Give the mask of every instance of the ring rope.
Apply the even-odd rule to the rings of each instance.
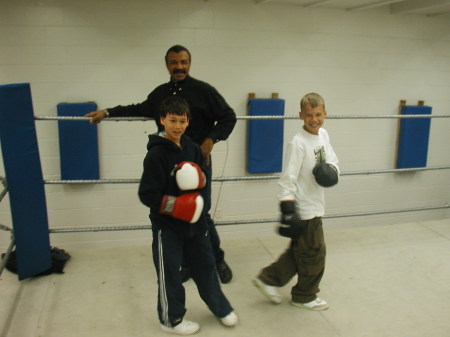
[[[335,218],[357,216],[362,216],[426,210],[442,209],[450,207],[448,204],[441,206],[435,206],[407,209],[401,209],[381,211],[350,213],[345,214],[325,215],[324,218]],[[340,115],[328,116],[328,119],[370,119],[393,118],[448,118],[450,115],[352,115],[346,116]],[[104,183],[113,184],[117,183],[124,184],[131,184],[138,183],[141,179],[100,179],[98,180],[44,180],[44,184],[81,184]],[[149,229],[152,226],[111,226],[107,227],[87,228],[73,228],[49,229],[50,233],[78,232],[91,231],[133,230]],[[439,166],[437,167],[376,170],[364,171],[353,171],[341,173],[341,176],[352,175],[361,175],[390,173],[409,172],[433,170],[449,169],[450,166]],[[225,181],[264,180],[278,179],[280,175],[268,175],[264,176],[224,177],[218,177],[212,178],[212,181],[224,182]],[[83,121],[90,120],[90,117],[67,117],[60,116],[56,117],[48,116],[35,116],[35,120],[62,120]],[[278,222],[278,219],[264,219],[254,220],[248,220],[221,222],[215,223],[218,225],[224,225],[254,223]],[[237,119],[298,119],[298,116],[237,116]],[[107,118],[106,121],[140,121],[153,120],[149,118],[131,117],[118,117],[116,118]],[[0,202],[8,191],[5,177],[0,177],[2,182],[5,187],[0,194]],[[0,224],[0,230],[13,231],[8,227]]]
[[[327,119],[397,119],[420,118],[449,118],[450,115],[425,115],[420,115],[333,115],[327,116]],[[91,117],[63,116],[34,116],[35,120],[41,120],[48,121],[52,120],[73,121],[87,121],[91,120]],[[262,119],[299,119],[298,115],[292,116],[266,115],[268,116],[263,115],[261,116],[235,116],[239,120]],[[108,117],[102,121],[148,121],[153,119],[145,117]]]
[[[361,175],[393,173],[409,172],[424,171],[433,170],[450,169],[450,165],[445,166],[427,167],[416,168],[396,169],[371,170],[365,171],[354,171],[344,172],[340,174],[340,176]],[[98,180],[44,180],[44,184],[90,184],[94,183],[105,184],[132,184],[139,183],[141,179],[100,179]],[[214,182],[237,181],[254,180],[266,180],[279,179],[281,175],[265,175],[263,176],[246,176],[224,177],[213,177],[212,180]]]
[[[12,229],[9,227],[5,225],[1,224],[0,225],[0,230],[12,232]]]
[[[362,212],[338,214],[326,215],[322,218],[337,218],[358,216],[362,216],[397,213],[416,211],[423,211],[450,208],[450,204],[444,204],[446,205],[421,207],[406,209],[397,209],[380,211]],[[151,225],[144,225],[140,226],[115,226],[95,227],[73,228],[56,228],[48,230],[51,233],[62,233],[85,232],[115,231],[130,230],[146,230],[151,229]],[[279,218],[275,219],[265,219],[241,220],[233,221],[215,222],[216,226],[245,224],[266,223],[274,223],[279,222]]]
[[[4,197],[7,193],[8,192],[8,188],[6,186],[0,193],[0,202],[2,201]]]
[[[143,230],[151,229],[151,225],[146,225],[142,226],[116,226],[100,227],[78,228],[59,228],[49,229],[49,233],[97,232],[102,231]],[[324,218],[336,218],[385,214],[416,211],[432,210],[450,208],[449,203],[439,206],[433,206],[404,209],[337,214],[325,215]],[[328,119],[394,119],[417,118],[449,118],[450,115],[402,115],[334,115],[328,116]],[[73,184],[112,183],[131,184],[138,183],[140,179],[103,179],[99,180],[44,180],[44,184]],[[395,169],[363,171],[353,171],[341,173],[341,176],[352,175],[360,175],[422,171],[446,169],[450,168],[450,166],[440,166],[438,167]],[[233,177],[220,177],[212,178],[212,181],[217,181],[221,182],[230,181],[257,180],[265,180],[278,179],[280,175],[267,175],[269,176]],[[0,261],[0,275],[1,275],[8,260],[9,256],[15,245],[13,230],[5,225],[0,224],[0,230],[11,232],[11,242],[6,253],[4,258]],[[254,219],[248,220],[216,222],[216,225],[229,225],[278,222],[279,219]],[[61,116],[54,117],[52,116],[34,116],[35,120],[88,121],[92,119],[89,117]],[[298,119],[297,115],[293,116],[235,116],[239,120],[264,119]],[[154,120],[150,118],[132,117],[117,117],[115,118],[107,118],[106,121],[141,121]],[[0,181],[4,185],[4,189],[0,193],[0,203],[8,191],[8,189],[5,178],[0,176]]]
[[[3,258],[1,259],[0,260],[0,275],[1,275],[6,266],[7,263],[9,258],[12,251],[15,246],[15,240],[13,235],[11,235],[11,241],[5,254]]]

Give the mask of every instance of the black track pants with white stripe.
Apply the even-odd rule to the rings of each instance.
[[[186,298],[185,290],[181,280],[180,269],[183,252],[191,270],[192,277],[198,289],[200,296],[214,315],[220,318],[224,317],[230,313],[233,309],[221,289],[220,281],[217,272],[208,232],[196,235],[190,238],[186,238],[179,234],[169,229],[163,230],[154,230],[152,246],[154,262],[158,278],[158,314],[160,322],[164,325],[169,326],[175,326],[181,322],[186,312],[185,302]]]

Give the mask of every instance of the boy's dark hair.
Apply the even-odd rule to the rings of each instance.
[[[165,61],[167,65],[168,59],[168,55],[170,52],[179,53],[182,51],[186,51],[188,53],[189,57],[189,61],[191,62],[191,54],[187,48],[183,46],[179,45],[175,45],[171,47],[167,50],[165,57]]]
[[[190,121],[191,117],[189,105],[186,100],[181,97],[177,96],[169,96],[163,100],[160,106],[160,116],[162,117],[166,117],[168,113],[169,114],[173,114],[181,116],[186,115],[186,116]]]

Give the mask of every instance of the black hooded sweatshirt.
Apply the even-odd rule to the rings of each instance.
[[[237,121],[235,113],[216,89],[207,83],[188,76],[185,80],[175,83],[170,81],[161,85],[154,89],[142,103],[119,106],[107,109],[111,117],[128,117],[132,116],[147,117],[154,119],[160,132],[164,130],[160,122],[159,113],[161,102],[169,96],[177,95],[185,99],[189,104],[191,116],[190,124],[186,130],[186,134],[196,143],[200,145],[207,138],[211,138],[215,143],[221,140],[226,140],[232,131]]]
[[[188,136],[184,135],[181,138],[181,148],[173,142],[165,138],[163,132],[150,135],[147,147],[148,151],[143,163],[143,172],[140,183],[138,193],[140,199],[142,203],[150,208],[150,218],[153,230],[169,228],[185,236],[189,237],[195,234],[206,231],[207,225],[204,211],[197,222],[193,224],[177,219],[165,214],[160,213],[161,203],[164,195],[180,196],[182,194],[191,192],[193,191],[181,191],[177,185],[174,174],[174,168],[180,163],[184,161],[190,161],[197,164],[205,171],[204,157],[199,146],[192,141]],[[211,184],[208,180],[207,184]]]

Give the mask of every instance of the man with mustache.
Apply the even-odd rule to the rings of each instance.
[[[155,120],[159,131],[163,131],[159,116],[159,108],[162,101],[168,96],[177,95],[183,98],[188,102],[192,118],[185,134],[200,146],[207,164],[206,174],[208,181],[211,181],[212,173],[211,152],[215,143],[222,140],[226,140],[231,133],[236,123],[236,114],[216,89],[207,83],[196,79],[189,75],[191,63],[191,55],[187,48],[180,45],[174,45],[166,51],[165,60],[166,66],[170,76],[170,81],[155,88],[142,103],[121,106],[90,112],[84,116],[91,117],[91,123],[98,123],[106,117],[148,117]],[[224,259],[224,252],[220,247],[220,239],[209,212],[211,205],[211,184],[208,184],[206,193],[205,208],[208,220],[209,235],[216,261],[217,270],[222,283],[229,283],[232,278],[232,272]],[[183,282],[190,278],[189,266],[184,265],[181,271]]]

